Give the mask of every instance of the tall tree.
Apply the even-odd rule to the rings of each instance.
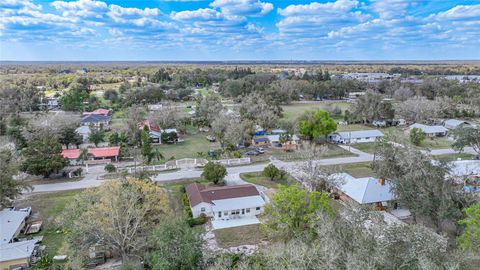
[[[328,114],[325,110],[319,110],[317,111],[306,111],[299,119],[299,128],[300,134],[307,138],[311,140],[316,139],[314,140],[319,140],[324,139],[326,135],[333,132],[337,129],[337,125],[334,119],[331,119]]]
[[[466,209],[465,210],[466,217],[458,222],[459,224],[465,226],[463,233],[459,236],[458,241],[459,245],[464,249],[469,250],[476,252],[480,252],[480,203],[477,203]]]
[[[466,127],[462,127],[454,130],[451,134],[453,137],[455,141],[452,145],[453,148],[462,151],[466,147],[471,147],[475,150],[474,151],[480,154],[480,128]]]
[[[162,219],[171,219],[168,195],[162,188],[149,181],[130,179],[112,180],[106,181],[99,187],[85,190],[67,206],[60,219],[60,224],[65,228],[71,262],[80,262],[80,265],[73,265],[72,269],[80,269],[88,256],[88,250],[92,245],[103,244],[112,249],[114,253],[120,254],[124,260],[133,255],[140,256],[144,254],[148,246],[146,238]]]
[[[59,137],[59,142],[64,145],[65,145],[68,150],[70,144],[76,145],[80,145],[83,141],[82,137],[77,133],[76,134],[75,128],[71,127],[66,127],[68,128],[63,129],[60,134]]]
[[[10,151],[6,150],[1,150],[0,153],[0,208],[10,206],[14,199],[21,195],[24,189],[29,190],[33,188],[21,178],[15,177],[18,173],[18,162],[15,157]]]
[[[220,163],[208,162],[205,166],[204,168],[201,176],[207,180],[212,182],[215,184],[217,184],[224,179],[224,178],[227,174],[227,171],[225,167],[221,164]]]
[[[310,233],[309,229],[311,229],[310,225],[311,221],[315,218],[317,211],[323,211],[330,215],[334,215],[334,211],[330,204],[328,194],[314,191],[310,192],[295,185],[291,186],[281,186],[278,192],[274,194],[269,204],[265,205],[265,214],[266,220],[262,225],[266,232],[273,236],[279,236],[286,239]]]
[[[95,147],[98,147],[98,144],[105,141],[105,132],[102,128],[98,129],[93,128],[92,130],[91,128],[91,132],[89,136],[89,141],[93,143],[94,143]]]
[[[153,155],[151,143],[151,138],[150,138],[148,126],[144,126],[144,128],[141,134],[142,145],[141,152],[142,155],[146,161],[146,162],[148,165],[151,161],[153,157]]]
[[[394,118],[395,112],[392,103],[384,100],[384,95],[376,93],[372,91],[367,91],[364,95],[359,97],[357,101],[353,107],[353,115],[359,120],[365,123],[371,123],[375,120],[390,120]]]
[[[26,172],[33,175],[42,175],[47,179],[53,172],[58,172],[66,166],[69,162],[61,155],[62,147],[57,138],[53,137],[46,137],[44,138],[35,139],[29,142],[28,147],[23,150],[24,160],[21,169]]]
[[[155,270],[200,269],[203,261],[202,248],[202,240],[200,232],[194,228],[191,228],[183,219],[162,219],[155,230],[153,232],[148,238],[149,251],[145,257],[147,265]]]

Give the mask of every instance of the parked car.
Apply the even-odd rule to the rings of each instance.
[[[212,135],[208,135],[207,134],[206,139],[211,142],[215,142],[216,140],[216,138]]]
[[[245,155],[254,156],[260,155],[259,154],[259,152],[255,151],[249,151],[245,153]]]
[[[266,153],[265,152],[264,148],[260,147],[256,147],[258,148],[255,148],[255,151],[260,154]]]

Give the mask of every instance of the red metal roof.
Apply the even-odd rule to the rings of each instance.
[[[212,200],[218,200],[235,198],[260,195],[255,186],[250,184],[230,186],[214,187],[205,187],[205,185],[195,183],[187,186],[186,190],[190,203],[192,207],[202,202],[211,203]]]
[[[78,159],[80,155],[80,149],[63,149],[61,153],[61,154],[64,158],[71,159]]]
[[[82,114],[86,115],[93,114],[97,115],[101,115],[108,116],[111,112],[112,111],[108,109],[104,109],[100,108],[101,109],[97,109],[91,112],[85,112]]]
[[[88,153],[92,155],[96,158],[114,157],[119,155],[119,152],[120,146],[116,146],[114,147],[93,148],[89,148],[88,150]]]

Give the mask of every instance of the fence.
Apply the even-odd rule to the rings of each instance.
[[[145,171],[163,171],[181,168],[204,167],[209,161],[205,159],[191,159],[187,158],[185,159],[169,161],[164,164],[158,165],[144,166],[130,167],[126,168],[128,173],[135,173],[135,169],[138,172]],[[250,164],[252,159],[248,158],[227,159],[221,160],[212,160],[212,162],[219,163],[226,166],[232,166]]]

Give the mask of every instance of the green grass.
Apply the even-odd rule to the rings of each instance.
[[[74,197],[83,190],[72,190],[74,191],[69,191],[35,194],[30,195],[16,203],[15,207],[24,207],[31,206],[33,215],[30,218],[28,222],[39,220],[43,220],[43,227],[41,231],[33,236],[43,236],[42,242],[46,247],[46,252],[50,255],[54,256],[60,253],[64,242],[64,235],[55,224],[55,219],[60,216],[68,203],[72,201]]]
[[[258,244],[267,237],[262,233],[258,224],[254,225],[250,225],[224,229],[214,230],[215,238],[219,246],[223,248],[236,247],[242,245],[249,245]]]
[[[440,137],[428,138],[428,137],[418,146],[414,146],[420,149],[442,149],[451,148],[452,141],[448,140],[447,137]],[[384,134],[390,134],[394,135],[397,139],[399,144],[400,143],[406,145],[412,145],[410,141],[409,134],[404,130],[394,127],[388,127],[390,128],[383,129]]]
[[[198,152],[202,152],[206,155],[209,149],[219,149],[221,145],[217,142],[213,143],[209,142],[206,138],[207,133],[202,133],[191,127],[190,127],[186,135],[182,135],[180,136],[183,142],[176,144],[167,144],[155,145],[154,147],[158,148],[166,159],[170,159],[172,156],[175,159],[190,158],[194,158],[198,157]]]
[[[457,153],[459,154],[443,155],[435,156],[434,159],[441,161],[447,161],[445,162],[451,161],[455,161],[459,159],[464,160],[468,160],[473,159],[475,155],[467,153]]]
[[[256,185],[260,185],[268,188],[272,188],[276,189],[280,185],[288,185],[294,181],[292,177],[288,174],[285,179],[274,181],[270,180],[269,178],[262,175],[262,172],[253,172],[251,173],[242,173],[240,174],[240,178],[245,181]]]
[[[347,164],[339,166],[324,166],[327,167],[333,168],[337,171],[340,172],[344,172],[349,174],[357,178],[373,176],[375,176],[374,172],[371,168],[371,163],[369,162],[364,162],[366,163],[361,163]]]
[[[342,111],[344,111],[349,108],[350,108],[350,104],[346,102],[318,102],[314,103],[298,103],[287,105],[282,106],[283,112],[283,119],[290,120],[294,120],[301,116],[305,111],[310,110],[314,110],[323,109],[328,105],[326,104],[331,104],[332,107],[338,106]]]
[[[352,146],[352,147],[364,152],[372,154],[375,152],[375,143],[373,142],[369,143],[358,143],[350,145]]]
[[[360,124],[350,124],[348,125],[337,125],[337,132],[348,131],[353,131],[366,130],[370,130],[375,129],[375,128],[368,126]]]

